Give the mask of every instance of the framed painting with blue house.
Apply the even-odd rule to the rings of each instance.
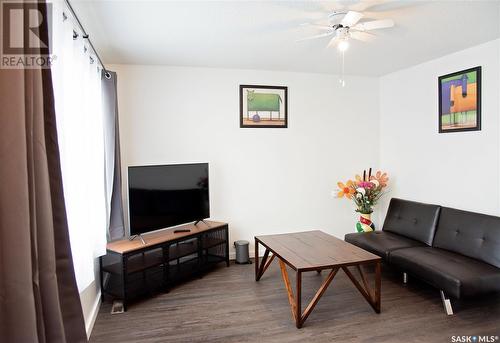
[[[439,133],[451,132],[472,131],[481,130],[481,66],[441,76],[438,81],[439,91]]]
[[[281,86],[244,85],[240,85],[240,128],[287,128],[288,124],[287,105],[287,87]]]

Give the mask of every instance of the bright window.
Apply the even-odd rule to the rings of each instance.
[[[101,74],[96,58],[80,34],[74,38],[74,31],[79,32],[62,1],[55,1],[53,7],[53,53],[57,56],[52,69],[57,123],[64,193],[74,266],[79,291],[85,289],[94,279],[94,259],[105,253],[106,239],[106,207],[105,192],[103,116],[101,102]]]

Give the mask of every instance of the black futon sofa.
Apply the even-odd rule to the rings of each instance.
[[[448,294],[456,299],[500,291],[500,217],[497,217],[428,204],[392,198],[382,230],[365,233],[353,233],[345,235],[345,241],[381,256],[387,264],[394,266],[403,271],[405,284],[408,274],[419,278],[440,290],[442,300],[447,314],[454,314]]]

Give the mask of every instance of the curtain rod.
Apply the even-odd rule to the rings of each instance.
[[[81,23],[72,6],[69,1],[70,0],[64,0],[66,4],[72,15],[75,19],[82,32],[82,38],[86,39],[88,42],[93,51],[97,58],[104,71],[104,74],[107,79],[111,79],[111,75],[106,68],[99,55],[92,43],[92,42],[89,37],[89,36]]]

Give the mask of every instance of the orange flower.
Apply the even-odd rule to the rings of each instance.
[[[389,179],[386,172],[382,173],[381,171],[377,171],[377,173],[376,174],[371,176],[370,180],[377,180],[379,183],[381,187],[386,187]]]
[[[348,180],[345,185],[341,182],[338,182],[337,184],[339,188],[339,193],[338,191],[337,197],[341,198],[345,196],[346,198],[351,199],[355,191],[353,187],[353,182],[352,180]]]

